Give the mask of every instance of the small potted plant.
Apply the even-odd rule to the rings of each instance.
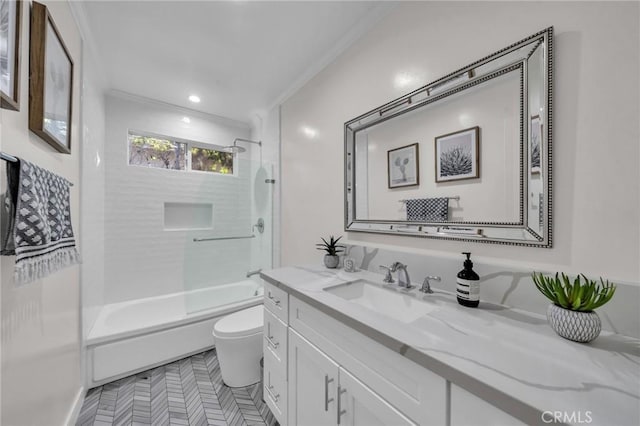
[[[616,287],[614,283],[605,282],[601,277],[599,283],[593,280],[589,280],[584,274],[575,278],[572,283],[568,276],[563,273],[559,276],[558,272],[554,277],[547,277],[540,273],[533,272],[532,278],[538,290],[553,303],[547,308],[547,318],[554,331],[560,336],[573,341],[584,343],[591,341],[600,335],[601,327],[600,318],[594,310],[608,302],[613,297]]]
[[[318,250],[324,250],[326,253],[324,257],[324,263],[327,268],[336,268],[339,264],[339,260],[338,253],[343,252],[345,248],[345,246],[337,243],[342,237],[335,239],[332,235],[328,241],[321,237],[323,243],[316,244]]]

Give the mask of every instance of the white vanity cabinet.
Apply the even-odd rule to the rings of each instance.
[[[413,423],[373,391],[342,368],[324,353],[293,330],[289,330],[289,412],[288,423],[298,425],[350,425],[359,426],[392,425],[415,425]]]
[[[282,290],[268,283],[264,283],[264,307],[263,352],[264,360],[263,383],[263,398],[278,421],[282,426],[286,426],[288,394],[287,389],[287,366],[288,330],[287,326],[288,310],[288,294]]]
[[[264,351],[264,399],[279,423],[284,426],[329,425],[448,425],[452,426],[485,425],[510,425],[523,424],[515,418],[423,367],[358,331],[357,323],[349,324],[350,320],[339,313],[331,316],[270,284],[265,283]]]
[[[341,424],[352,426],[361,426],[416,425],[369,388],[341,367],[339,377],[340,389],[339,387],[340,396]]]
[[[349,383],[349,387],[341,386],[348,391],[340,396],[341,411],[351,404],[352,409],[347,412],[349,416],[341,416],[342,424],[351,420],[357,424],[368,424],[373,417],[383,424],[389,424],[389,418],[400,416],[390,424],[446,424],[447,386],[444,379],[326,314],[290,295],[289,302],[289,379],[290,413],[294,408],[294,398],[302,398],[292,378],[300,369],[293,360],[297,350],[305,354],[310,351],[309,345],[323,356],[339,367],[339,376],[328,384],[330,392],[340,384],[340,378]],[[320,390],[324,393],[324,372],[318,372]],[[334,418],[331,424],[337,423],[337,413],[333,409]],[[330,403],[338,405],[337,394]],[[295,418],[290,415],[289,419],[291,426]],[[301,341],[307,343],[303,350]],[[369,420],[360,423],[360,418]]]
[[[451,417],[450,426],[488,425],[495,426],[521,426],[526,424],[458,386],[451,384]]]
[[[331,425],[337,423],[337,402],[336,398],[339,376],[339,366],[327,356],[294,331],[289,330],[289,377],[288,390],[290,397],[288,422],[292,425]]]

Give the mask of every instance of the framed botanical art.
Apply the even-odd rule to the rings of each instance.
[[[73,82],[73,61],[53,20],[46,7],[34,1],[32,6],[31,17],[30,44],[29,128],[58,151],[65,153],[71,153],[72,94]]]
[[[530,134],[531,138],[530,143],[530,166],[532,174],[539,174],[541,169],[541,149],[542,127],[542,123],[539,115],[535,115],[531,117],[530,124]]]
[[[435,137],[435,163],[436,182],[443,182],[477,178],[479,177],[479,126]]]
[[[7,109],[19,111],[19,107],[20,45],[21,18],[22,0],[0,0],[0,85],[1,107]]]
[[[410,145],[405,146],[388,151],[388,188],[395,188],[419,185],[419,149],[418,142]]]

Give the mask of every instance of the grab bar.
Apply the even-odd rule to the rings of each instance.
[[[193,241],[196,242],[210,241],[219,240],[227,240],[244,239],[248,239],[255,238],[255,235],[252,235],[248,236],[239,236],[221,237],[201,238],[194,238]]]

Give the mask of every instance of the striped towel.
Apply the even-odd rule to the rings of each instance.
[[[449,199],[445,197],[441,197],[439,198],[432,198],[412,199],[406,200],[407,221],[443,222],[448,220],[448,205]]]
[[[5,206],[8,220],[4,224],[1,255],[15,255],[15,284],[24,284],[44,277],[79,261],[79,256],[75,243],[70,214],[70,183],[65,179],[27,161],[19,159],[17,163],[7,163],[7,193],[5,197]]]

